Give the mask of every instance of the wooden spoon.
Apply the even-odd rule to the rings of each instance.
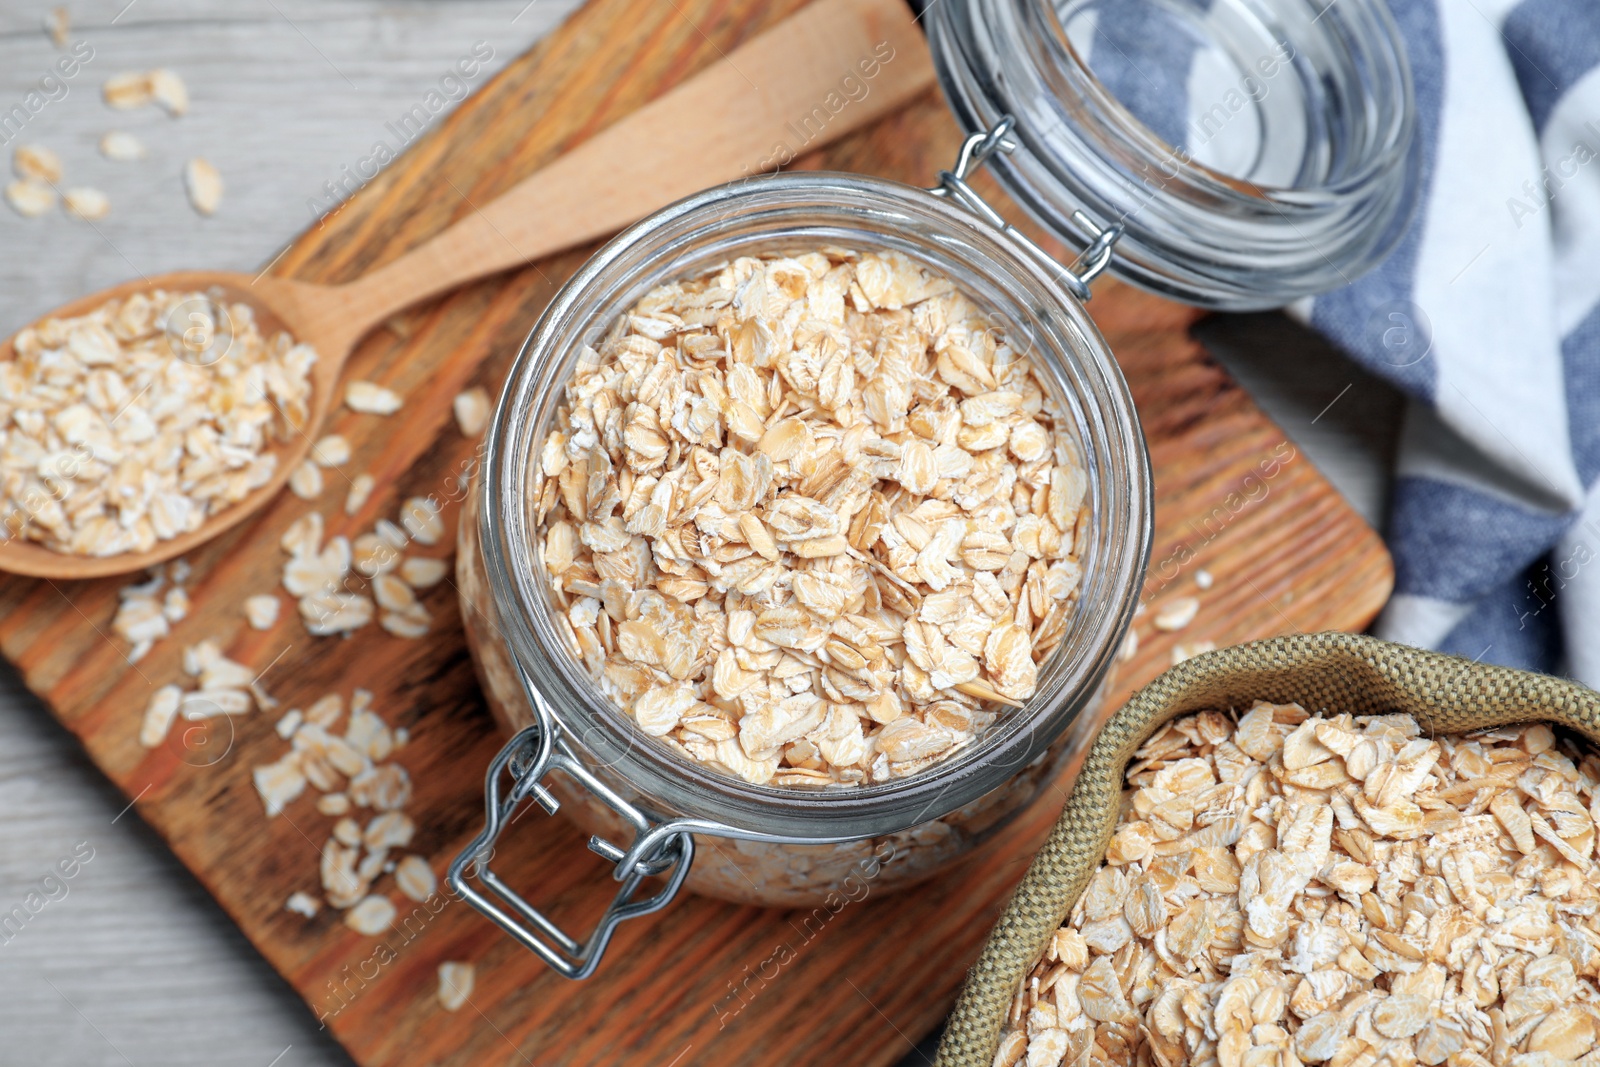
[[[60,307],[52,315],[69,318],[145,290],[214,291],[218,300],[252,305],[264,337],[282,329],[316,349],[309,420],[296,439],[280,446],[273,480],[211,517],[196,531],[157,544],[149,551],[102,558],[67,554],[16,538],[0,543],[0,571],[58,579],[93,578],[141,569],[183,554],[234,526],[268,503],[310,450],[337,395],[341,370],[358,339],[402,308],[460,285],[613,233],[658,208],[704,188],[769,168],[780,145],[795,154],[815,149],[896,109],[933,82],[932,62],[904,0],[819,0],[571,151],[408,253],[345,285],[321,285],[277,277],[198,271],[168,273],[108,289]],[[0,345],[0,360],[14,359],[13,336]],[[876,65],[869,79],[861,63]]]

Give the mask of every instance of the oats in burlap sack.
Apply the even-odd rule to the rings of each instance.
[[[1448,1064],[1452,1067],[1536,1067],[1600,1063],[1600,880],[1594,866],[1600,759],[1538,724],[1429,739],[1408,715],[1315,717],[1297,706],[1261,704],[1237,719],[1209,711],[1162,726],[1136,754],[1115,836],[1103,863],[1017,994],[995,1062],[998,1067],[1074,1064],[1257,1067]]]

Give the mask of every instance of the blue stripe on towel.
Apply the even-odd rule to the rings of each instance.
[[[1575,514],[1552,515],[1523,508],[1461,486],[1424,478],[1409,477],[1398,480],[1388,538],[1396,567],[1396,591],[1459,603],[1468,603],[1493,591],[1508,575],[1518,573],[1544,555],[1576,518]]]
[[[1155,5],[1143,1],[1101,5],[1088,60],[1095,77],[1143,124],[1172,146],[1187,147],[1189,110],[1188,81],[1198,42],[1178,29],[1179,24]]]
[[[1317,298],[1312,308],[1311,324],[1370,370],[1412,394],[1432,398],[1437,380],[1436,353],[1413,360],[1410,349],[1395,350],[1384,345],[1387,325],[1406,326],[1391,316],[1406,315],[1413,296],[1415,270],[1423,234],[1421,220],[1436,163],[1445,63],[1438,12],[1432,0],[1391,0],[1391,9],[1407,44],[1417,106],[1417,127],[1421,164],[1417,179],[1423,190],[1413,223],[1392,253],[1377,267],[1351,284]]]
[[[1440,650],[1472,659],[1523,669],[1554,674],[1562,669],[1563,651],[1558,609],[1546,586],[1539,583],[1547,581],[1542,564],[1524,571],[1490,594],[1442,640]]]
[[[1600,63],[1600,6],[1592,0],[1523,0],[1506,18],[1502,31],[1508,56],[1537,133],[1542,134],[1546,122],[1563,95]]]
[[[1574,458],[1583,485],[1593,487],[1600,476],[1600,304],[1597,304],[1563,341],[1562,350],[1569,425]]]

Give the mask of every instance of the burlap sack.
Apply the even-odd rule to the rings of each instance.
[[[1020,883],[967,978],[940,1045],[937,1067],[991,1067],[1003,1024],[1015,992],[1097,868],[1112,835],[1124,774],[1132,753],[1162,724],[1174,717],[1206,709],[1245,708],[1257,700],[1298,703],[1310,711],[1330,714],[1408,712],[1430,733],[1452,733],[1537,719],[1567,727],[1600,744],[1600,694],[1576,684],[1349,634],[1325,633],[1266,640],[1219,650],[1175,666],[1141,690],[1109,720],[1091,748],[1057,825]]]

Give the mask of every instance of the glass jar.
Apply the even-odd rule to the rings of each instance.
[[[1304,0],[1104,1],[1107,9],[1143,5],[1183,30],[1219,30],[1211,49],[1247,71],[1253,47],[1289,25],[1279,100],[1244,126],[1255,145],[1202,152],[1163,141],[1097,79],[1094,58],[1073,33],[1110,17],[1091,0],[939,0],[928,8],[929,36],[950,103],[971,132],[955,167],[931,191],[853,174],[801,173],[757,177],[711,189],[659,211],[606,245],[563,287],[527,338],[499,403],[459,532],[458,575],[466,631],[492,710],[513,737],[488,769],[485,828],[449,869],[450,887],[567,977],[592,974],[618,921],[660,909],[683,887],[733,901],[788,906],[813,905],[864,881],[876,890],[911,885],[967,855],[1031,800],[1091,740],[1106,682],[1139,597],[1152,536],[1152,476],[1138,419],[1116,362],[1084,308],[1090,278],[1102,270],[1207,307],[1267,307],[1332,286],[1377,261],[1403,229],[1414,177],[1409,76],[1383,0],[1343,0],[1319,13]],[[914,776],[860,787],[814,789],[752,785],[688,760],[642,732],[591,680],[562,624],[537,550],[536,473],[541,448],[577,363],[647,291],[735,259],[825,248],[899,252],[957,285],[1029,357],[1069,423],[1087,473],[1090,522],[1080,550],[1083,579],[1065,639],[1040,665],[1037,692],[966,747]],[[491,870],[500,835],[527,801],[569,810],[621,884],[596,929],[582,940],[568,935]],[[975,195],[964,178],[993,159],[1005,189],[1080,256],[1065,269]]]
[[[1136,603],[1150,546],[1152,487],[1143,438],[1125,383],[1104,341],[1063,278],[1082,283],[1014,234],[975,218],[967,208],[919,189],[861,175],[800,173],[748,180],[693,196],[647,219],[601,250],[558,294],[523,347],[488,432],[479,479],[462,516],[457,572],[467,635],[491,706],[504,728],[519,732],[490,773],[489,828],[451,867],[451,884],[564,973],[587,974],[598,960],[606,925],[586,947],[560,933],[477,862],[524,797],[566,806],[623,875],[623,895],[607,919],[636,913],[632,894],[645,876],[666,873],[669,893],[680,886],[735,901],[792,906],[819,904],[854,876],[880,890],[919,881],[971,851],[1051,781],[1067,749],[1057,742],[1077,716],[1094,713]],[[980,739],[920,774],[880,784],[824,789],[751,785],[689,761],[638,730],[591,679],[561,626],[537,549],[534,483],[540,451],[578,358],[649,290],[741,256],[771,255],[827,247],[900,252],[958,285],[1033,363],[1070,425],[1087,474],[1090,523],[1078,554],[1084,574],[1069,633],[1041,667],[1037,691],[1025,708],[1002,715]],[[492,901],[471,883],[476,878],[500,899]]]

